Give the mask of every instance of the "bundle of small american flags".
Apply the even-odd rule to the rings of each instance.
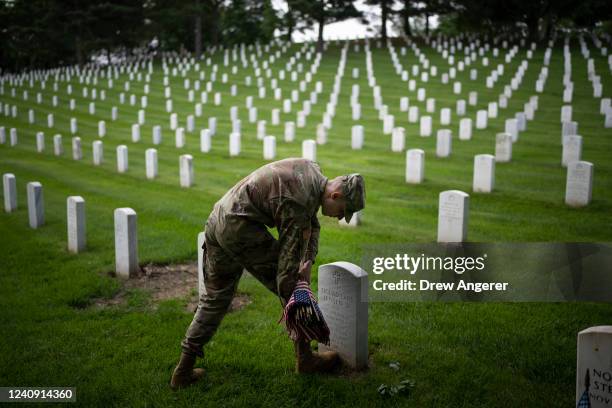
[[[322,313],[312,292],[307,282],[299,280],[285,308],[281,321],[284,321],[289,334],[290,338],[294,340],[316,340],[317,342],[329,345],[329,336],[330,332]]]

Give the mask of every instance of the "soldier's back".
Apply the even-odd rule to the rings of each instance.
[[[240,181],[221,198],[215,205],[213,212],[217,217],[243,217],[249,220],[265,224],[271,227],[277,225],[280,208],[288,203],[312,215],[317,211],[320,204],[320,197],[327,180],[322,174],[318,165],[312,161],[300,158],[290,158],[267,164],[256,170]]]

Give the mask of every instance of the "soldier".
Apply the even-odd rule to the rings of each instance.
[[[357,173],[329,179],[323,176],[318,165],[311,160],[290,158],[265,165],[241,180],[216,203],[205,225],[204,262],[204,280],[206,291],[200,298],[197,310],[182,342],[182,354],[171,380],[171,388],[176,389],[195,383],[204,375],[204,369],[193,369],[197,357],[203,357],[203,346],[211,339],[230,305],[243,270],[247,270],[279,298],[284,308],[287,303],[299,279],[310,282],[310,270],[317,254],[320,225],[316,217],[320,206],[324,215],[350,221],[353,213],[364,208],[365,188],[363,177]],[[309,341],[297,340],[295,344],[296,354],[296,372],[330,372],[340,362],[336,352],[312,353]],[[277,228],[279,235],[278,241],[267,231],[267,226]]]

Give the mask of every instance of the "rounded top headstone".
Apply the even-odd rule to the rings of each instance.
[[[329,270],[334,270],[338,268],[349,271],[354,277],[358,278],[362,277],[367,276],[367,272],[358,266],[349,262],[341,261],[331,263],[322,265],[319,267],[319,271],[323,272],[327,272]]]

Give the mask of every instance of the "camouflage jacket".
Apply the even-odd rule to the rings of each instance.
[[[223,223],[223,217],[242,217],[246,220],[260,223],[270,227],[277,227],[280,247],[278,274],[296,273],[301,260],[314,260],[317,255],[320,225],[316,216],[321,203],[321,197],[327,183],[328,179],[322,175],[320,168],[315,162],[306,159],[289,158],[264,165],[240,181],[216,203],[213,212],[219,222]]]

